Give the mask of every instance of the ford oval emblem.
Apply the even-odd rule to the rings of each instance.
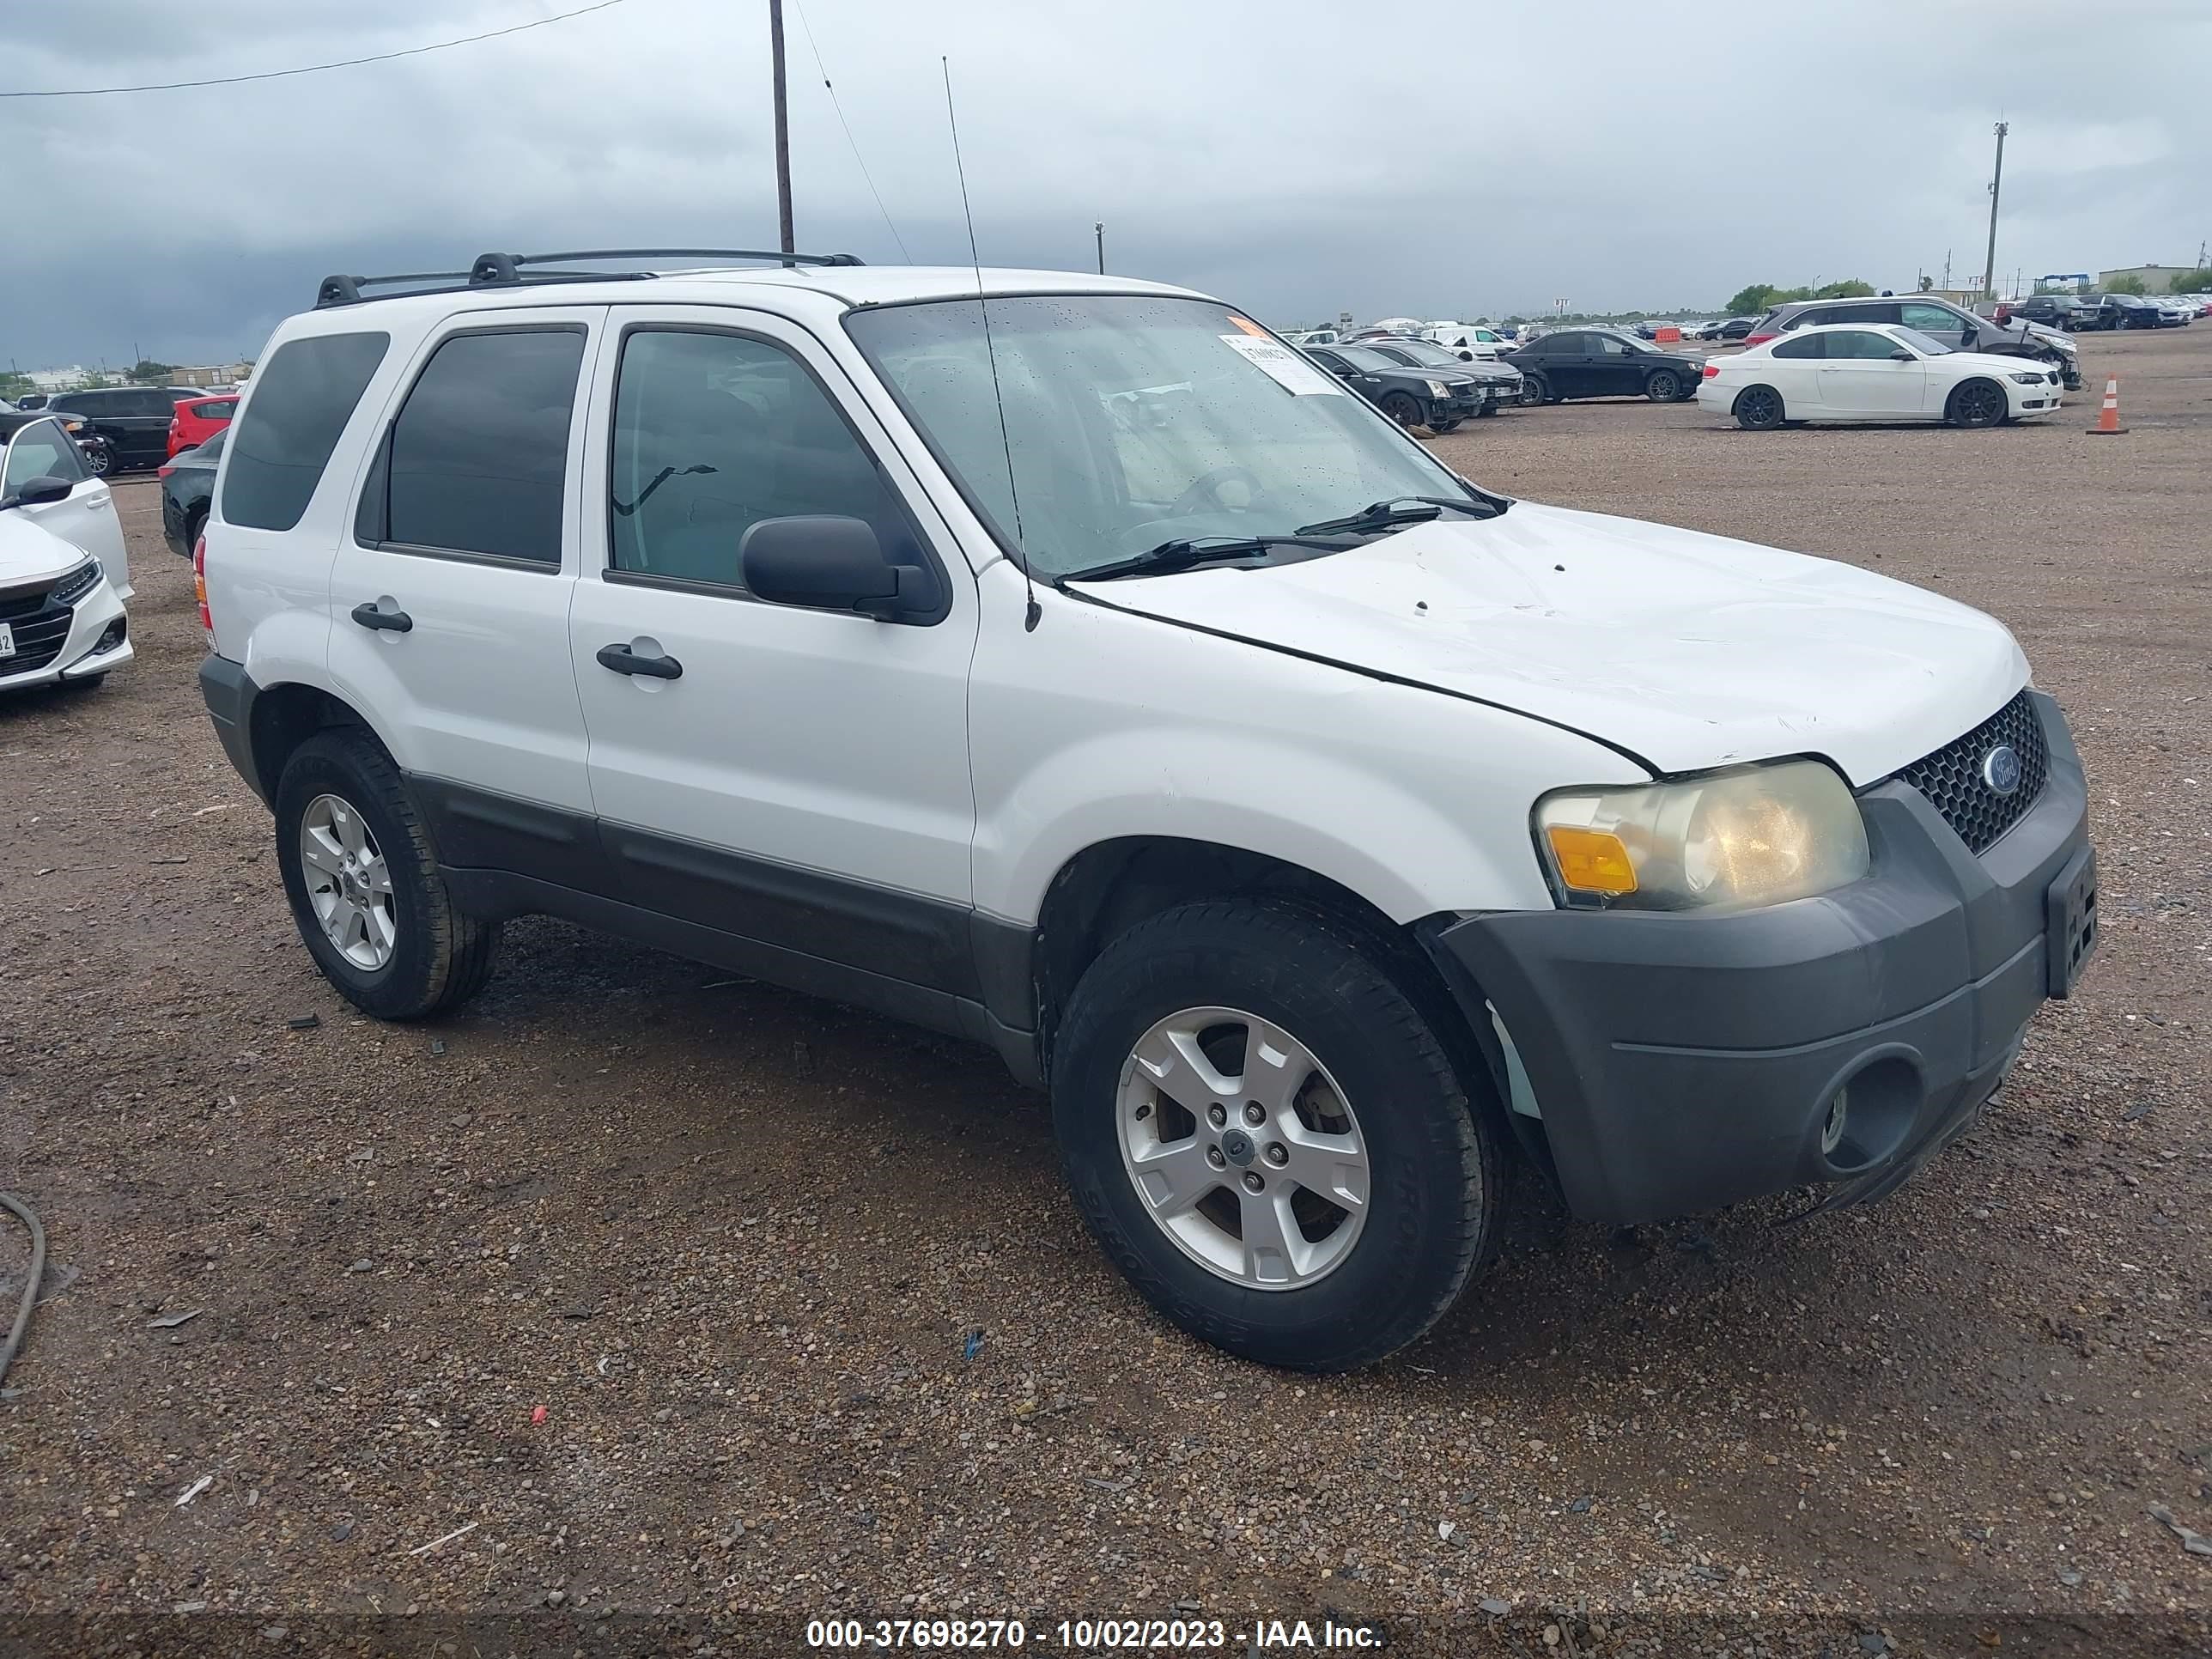
[[[1986,754],[1981,765],[1981,775],[1985,785],[1995,793],[2002,797],[2009,797],[2019,788],[2022,776],[2022,764],[2017,751],[2008,744],[1998,744]]]

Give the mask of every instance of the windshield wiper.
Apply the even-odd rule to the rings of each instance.
[[[1262,556],[1281,548],[1309,548],[1328,552],[1344,551],[1349,544],[1342,539],[1318,540],[1301,532],[1294,535],[1247,538],[1199,538],[1172,539],[1132,556],[1066,573],[1060,580],[1106,580],[1122,577],[1176,573],[1206,564],[1228,562]]]
[[[1509,503],[1502,501],[1419,496],[1401,496],[1372,502],[1351,515],[1300,526],[1297,534],[1349,533],[1360,534],[1382,532],[1414,523],[1433,520],[1446,510],[1463,512],[1475,517],[1490,518],[1502,513]]]

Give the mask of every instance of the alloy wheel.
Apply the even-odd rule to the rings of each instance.
[[[353,966],[371,973],[384,967],[392,956],[398,931],[392,878],[383,854],[359,811],[340,796],[325,793],[312,799],[302,815],[299,836],[302,882],[310,905],[330,944]]]
[[[1349,1258],[1370,1204],[1368,1151],[1352,1108],[1326,1068],[1291,1033],[1255,1015],[1224,1006],[1183,1009],[1159,1020],[1137,1042],[1123,1066],[1115,1109],[1124,1169],[1148,1216],[1185,1254],[1221,1279],[1258,1291],[1299,1290],[1323,1279]]]

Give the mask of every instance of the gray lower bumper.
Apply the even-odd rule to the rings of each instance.
[[[2049,780],[2036,805],[1978,859],[1916,789],[1894,781],[1862,796],[1874,862],[1868,878],[1820,898],[1723,916],[1559,911],[1442,919],[1425,931],[1430,949],[1481,1026],[1486,999],[1508,1029],[1540,1106],[1546,1138],[1571,1207],[1587,1218],[1622,1224],[1698,1212],[1809,1183],[1837,1183],[1839,1200],[1885,1193],[1972,1120],[2009,1066],[2028,1020],[2046,996],[2063,995],[2094,939],[2094,878],[2080,760],[2055,702],[2038,696],[2050,751]],[[1832,1143],[1832,1103],[1848,1089],[1841,1136]]]

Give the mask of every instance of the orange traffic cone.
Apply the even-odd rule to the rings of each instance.
[[[2097,423],[2087,430],[2093,435],[2117,434],[2126,432],[2128,428],[2119,423],[2117,376],[2109,377]]]

